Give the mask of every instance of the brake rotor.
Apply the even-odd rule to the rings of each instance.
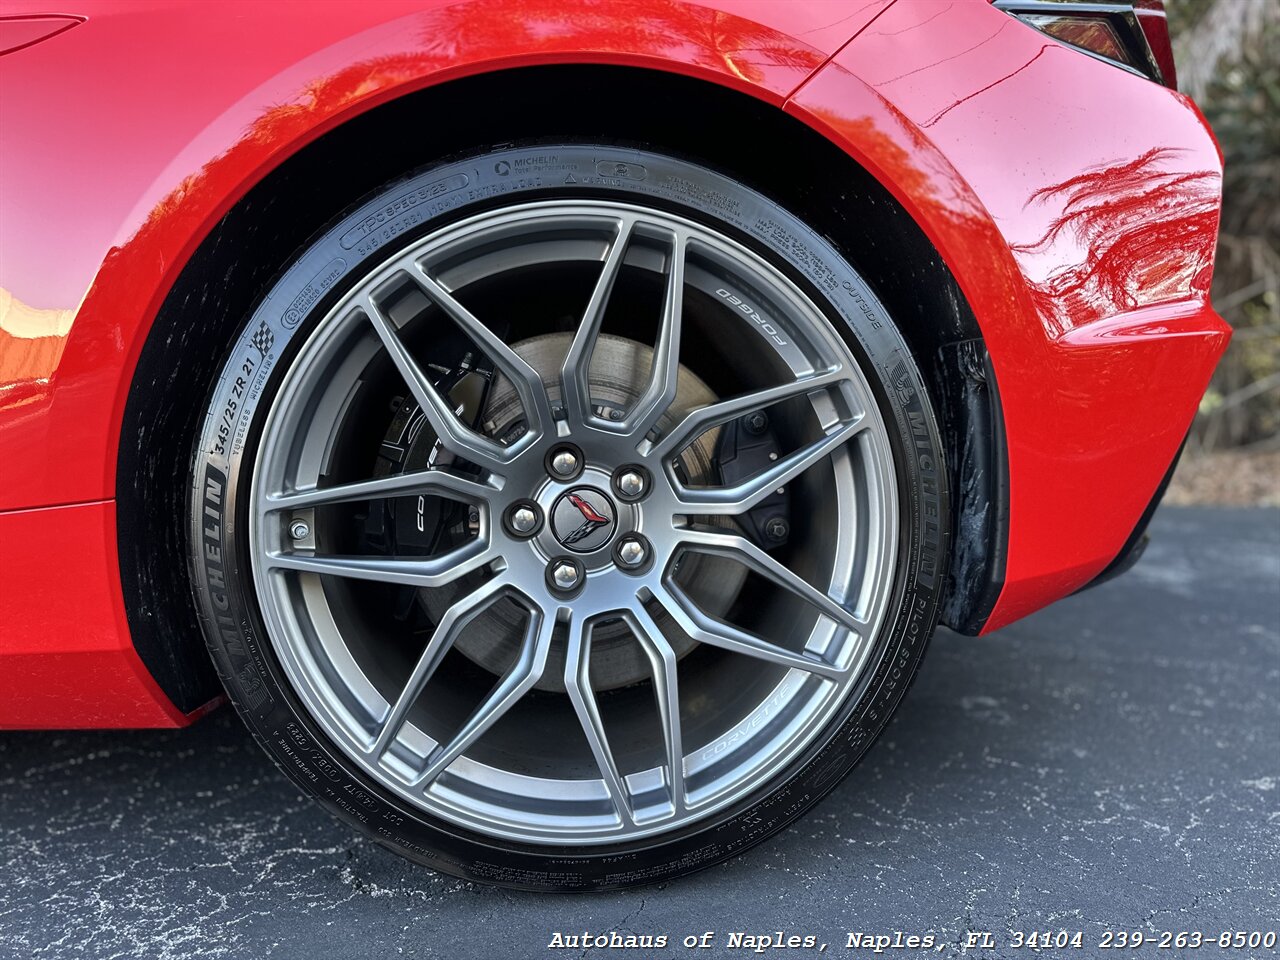
[[[647,385],[653,350],[647,346],[626,338],[601,333],[596,342],[589,372],[590,397],[599,415],[630,409]],[[525,626],[526,612],[512,601],[497,603],[472,623],[454,645],[457,650],[490,673],[503,675],[518,653]],[[626,625],[619,620],[596,624],[593,634],[590,661],[591,683],[596,691],[625,687],[651,678],[652,665]],[[747,576],[740,564],[713,563],[713,558],[690,554],[681,561],[680,581],[708,614],[721,617],[729,610]],[[568,332],[536,336],[513,345],[514,351],[539,373],[554,408],[560,401],[559,371],[573,339]],[[502,376],[496,378],[480,418],[483,431],[489,436],[504,437],[518,431],[524,410],[512,383]],[[691,410],[719,399],[701,379],[681,364],[678,375],[676,401],[657,424],[665,431]],[[717,428],[700,436],[682,455],[681,463],[689,485],[714,484]],[[436,623],[455,599],[475,588],[475,578],[463,578],[450,588],[420,590],[419,600]],[[566,650],[564,644],[555,644],[536,689],[562,692]],[[697,645],[660,609],[654,618],[679,658],[684,656]],[[737,530],[733,519],[716,517],[704,522]]]

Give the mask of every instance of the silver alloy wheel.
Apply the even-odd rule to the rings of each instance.
[[[431,233],[369,271],[322,319],[289,364],[264,426],[253,473],[249,547],[264,624],[292,688],[323,731],[377,783],[446,821],[486,834],[531,843],[603,844],[672,832],[741,801],[777,775],[830,724],[865,679],[868,656],[889,607],[898,538],[897,479],[888,434],[858,361],[816,306],[779,269],[726,235],[670,213],[620,202],[542,201],[485,213]],[[507,343],[467,306],[471,290],[564,265],[595,271],[583,316],[564,341],[559,368],[534,368],[523,342]],[[334,465],[359,428],[360,396],[382,364],[398,373],[433,439],[428,467],[380,476],[347,476]],[[339,511],[386,498],[451,501],[470,507],[463,537],[431,556],[332,551],[343,544]],[[592,359],[623,275],[652,280],[662,289],[650,364],[626,409],[599,402]],[[493,368],[494,390],[514,391],[522,416],[517,428],[496,435],[482,422],[465,423],[427,352],[436,332],[460,331]],[[739,418],[766,409],[787,439],[765,468],[724,483],[691,483],[687,452]],[[462,638],[501,603],[520,611],[522,622],[500,677],[462,708],[444,673],[457,667]],[[429,637],[394,638],[365,622],[358,582],[398,584],[447,601]],[[695,360],[773,372],[774,376],[726,399],[683,406],[683,378]],[[629,630],[649,675],[620,689],[599,690],[591,655],[600,634]],[[758,544],[739,519],[784,488],[794,506],[789,564]],[[734,331],[721,358],[682,358],[693,297],[701,315]],[[713,581],[737,584],[732,610],[711,604],[685,573],[701,563]],[[539,524],[530,536],[503,521],[517,507],[537,511]],[[562,447],[582,457],[568,480],[552,461]],[[640,495],[621,495],[615,485],[625,472],[643,478]],[[562,663],[563,675],[550,693],[542,675]],[[572,743],[563,719],[570,718],[586,748]],[[577,582],[557,566],[577,564]]]

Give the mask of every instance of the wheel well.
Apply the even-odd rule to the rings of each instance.
[[[1003,547],[1003,448],[993,381],[974,317],[949,270],[911,217],[872,176],[827,140],[780,110],[744,94],[698,80],[634,68],[566,65],[530,68],[458,80],[412,94],[365,113],[315,140],[269,174],[233,207],[202,242],[167,295],[143,347],[126,407],[116,473],[122,581],[132,637],[141,658],[178,707],[189,712],[219,692],[192,606],[188,570],[173,558],[186,556],[186,474],[208,384],[217,376],[229,339],[294,252],[336,214],[391,179],[440,156],[530,139],[581,138],[653,146],[712,167],[765,193],[794,211],[839,249],[873,286],[906,337],[932,390],[950,460],[956,545],[943,621],[968,633],[979,630],[998,595]],[[316,205],[318,191],[330,200]],[[784,155],[772,145],[789,144]]]

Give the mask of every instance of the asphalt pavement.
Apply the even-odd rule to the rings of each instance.
[[[970,931],[990,931],[994,948],[966,950],[969,957],[1028,957],[1015,932],[1082,932],[1082,947],[1047,955],[1096,957],[1107,931],[1160,933],[1280,930],[1280,511],[1167,508],[1156,517],[1152,547],[1134,570],[1110,584],[1074,597],[988,638],[939,633],[897,719],[855,773],[801,823],[744,856],[681,881],[621,893],[563,896],[521,894],[460,882],[411,865],[352,833],[304,798],[269,764],[228,709],[182,732],[0,733],[0,958],[449,958],[758,956],[750,947],[729,948],[731,933],[813,935],[832,957],[870,957],[871,950],[847,948],[849,933],[934,936],[934,950],[888,947],[879,957],[960,956]],[[547,949],[556,933],[667,936],[660,950]],[[1266,947],[1223,950],[1215,946],[1186,954],[1203,957],[1268,956]],[[682,939],[715,931],[712,948],[687,951]],[[1121,953],[1127,957],[1171,956],[1155,942]],[[766,951],[785,960],[818,953],[799,947]]]

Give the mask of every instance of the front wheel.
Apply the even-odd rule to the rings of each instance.
[[[441,162],[381,190],[299,253],[233,341],[195,450],[190,503],[194,582],[209,645],[233,704],[281,769],[348,824],[409,858],[462,877],[536,889],[605,888],[667,879],[723,860],[776,832],[825,794],[860,759],[904,693],[934,624],[949,522],[938,433],[920,373],[901,336],[858,273],[797,217],[749,187],[682,159],[620,147],[543,143]]]

